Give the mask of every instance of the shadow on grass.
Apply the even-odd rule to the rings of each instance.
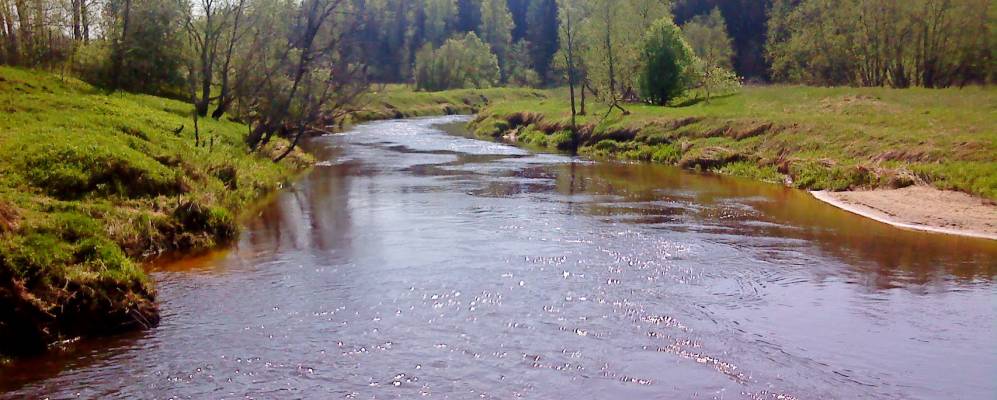
[[[706,102],[708,100],[704,97],[698,97],[685,99],[671,106],[671,107],[678,108],[688,107],[702,103]],[[720,99],[724,99],[732,97],[737,93],[728,93],[728,94],[712,96],[709,100],[711,101]]]

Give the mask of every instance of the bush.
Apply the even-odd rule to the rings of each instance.
[[[664,18],[654,23],[646,33],[641,48],[641,65],[638,79],[641,97],[652,104],[663,105],[680,96],[695,82],[695,70],[696,57],[684,38],[681,31],[671,20]]]
[[[500,72],[496,55],[492,52],[489,45],[481,41],[475,33],[471,32],[460,39],[456,38],[448,39],[440,48],[435,50],[428,44],[416,53],[415,75],[417,90],[438,91],[463,88],[484,88],[491,87],[498,83],[500,76]]]

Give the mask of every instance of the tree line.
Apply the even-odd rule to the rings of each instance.
[[[736,87],[739,77],[818,85],[944,87],[997,80],[994,64],[996,6],[985,0],[603,0],[0,0],[0,63],[65,71],[106,88],[161,94],[191,101],[197,118],[229,116],[251,125],[246,144],[255,149],[275,135],[293,136],[318,120],[339,118],[371,83],[408,82],[424,90],[505,85],[534,86],[570,86],[583,114],[586,96],[595,96],[619,111],[632,101],[662,102],[675,97],[674,88],[700,88],[707,96]]]

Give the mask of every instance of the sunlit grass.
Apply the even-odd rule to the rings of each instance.
[[[4,117],[0,121],[0,207],[9,210],[0,215],[0,235],[0,267],[24,282],[29,290],[42,290],[46,285],[87,284],[101,282],[116,282],[124,286],[148,283],[136,260],[151,252],[170,250],[199,250],[231,238],[236,230],[235,218],[247,204],[276,189],[282,181],[307,165],[300,154],[281,164],[272,163],[266,154],[249,154],[243,142],[246,126],[229,120],[200,119],[201,146],[195,146],[191,107],[184,102],[151,96],[125,93],[107,93],[79,81],[42,72],[0,67],[0,108]],[[287,142],[278,139],[268,151],[275,151]]]
[[[578,124],[593,127],[583,138],[581,153],[596,157],[653,161],[710,169],[732,174],[771,180],[788,175],[801,188],[842,190],[863,187],[903,186],[917,181],[997,199],[997,99],[997,87],[970,87],[959,89],[820,88],[793,86],[745,87],[740,93],[707,101],[681,100],[669,108],[630,103],[628,117],[616,111],[607,116],[605,106],[590,98],[586,115],[578,117]],[[509,128],[509,117],[524,113],[540,115],[552,134],[570,124],[570,109],[564,90],[550,91],[548,98],[500,102],[489,105],[474,126],[481,136],[494,136]],[[681,151],[680,157],[652,157],[662,143],[676,145]],[[596,144],[605,140],[625,142],[614,146]],[[754,164],[759,168],[747,168],[746,163]]]

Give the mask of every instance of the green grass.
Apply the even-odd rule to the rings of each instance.
[[[628,104],[629,116],[615,112],[604,119],[607,107],[590,100],[588,114],[579,118],[582,129],[580,154],[596,158],[653,161],[772,181],[791,180],[799,188],[841,190],[868,187],[904,186],[914,183],[928,183],[944,189],[958,190],[993,199],[997,198],[997,92],[997,87],[970,87],[959,89],[818,88],[791,86],[745,87],[739,94],[713,99],[710,103],[682,100],[679,106],[662,107],[640,104]],[[556,90],[540,100],[505,101],[487,106],[472,126],[479,136],[498,138],[527,124],[552,136],[570,126],[570,110],[564,90]]]
[[[517,88],[460,89],[436,92],[415,91],[409,85],[392,84],[373,88],[371,93],[364,97],[358,106],[358,111],[353,114],[353,123],[373,120],[455,114],[473,114],[490,104],[498,104],[510,101],[528,99],[532,101],[545,98],[548,92],[534,89]]]
[[[246,126],[232,121],[200,120],[200,133],[206,146],[195,146],[188,103],[145,95],[104,92],[79,81],[42,72],[0,67],[0,183],[0,307],[33,308],[42,315],[51,315],[52,340],[60,337],[59,312],[79,293],[125,307],[152,301],[154,292],[138,260],[163,251],[195,251],[213,247],[236,236],[238,211],[278,188],[281,183],[310,164],[308,157],[299,153],[277,165],[268,158],[288,143],[277,139],[260,154],[248,154],[243,142]],[[0,340],[10,338],[14,327],[0,320]],[[0,312],[0,319],[20,317]]]

